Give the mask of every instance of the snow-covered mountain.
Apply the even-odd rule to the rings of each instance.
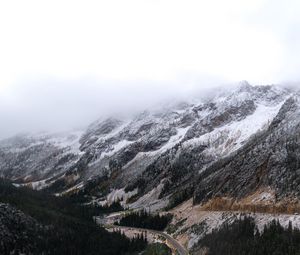
[[[175,103],[171,106],[144,111],[133,118],[111,118],[94,122],[84,131],[56,134],[48,134],[20,135],[0,142],[0,176],[14,180],[19,185],[30,185],[35,189],[47,188],[56,193],[65,193],[81,190],[92,194],[106,202],[117,198],[125,200],[133,207],[137,207],[151,204],[154,208],[164,207],[172,200],[189,198],[194,195],[197,201],[201,202],[217,195],[245,196],[262,185],[270,187],[277,192],[286,193],[298,188],[297,183],[284,190],[282,182],[287,175],[291,175],[288,162],[299,152],[299,140],[295,139],[299,130],[299,94],[295,91],[275,86],[252,86],[246,83],[230,91],[218,91],[208,98],[189,102]],[[298,175],[299,163],[293,169],[293,175]],[[258,171],[263,172],[257,181],[254,180]],[[262,170],[256,170],[262,164],[268,164]],[[245,186],[248,179],[250,184]]]
[[[80,145],[79,140],[82,134],[81,130],[72,132],[62,133],[52,133],[24,134],[20,135],[1,141],[0,146],[0,162],[1,176],[7,178],[14,180],[18,180],[19,179],[25,182],[38,180],[63,174],[69,169],[71,165],[79,159],[82,153],[79,149]]]

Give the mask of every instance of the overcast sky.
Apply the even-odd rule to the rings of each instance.
[[[186,94],[194,89],[199,90],[208,87],[234,83],[241,80],[247,80],[253,84],[262,84],[296,82],[300,81],[300,1],[293,0],[147,0],[68,1],[64,0],[54,1],[11,0],[0,2],[0,122],[0,138],[30,129],[61,129],[81,126],[106,113],[149,105],[164,99]]]

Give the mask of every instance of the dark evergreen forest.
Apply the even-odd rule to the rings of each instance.
[[[200,250],[207,246],[209,255],[284,255],[300,255],[300,231],[293,227],[291,222],[287,228],[282,227],[279,222],[274,220],[270,224],[266,225],[261,233],[258,231],[253,218],[246,217],[238,220],[231,224],[225,224],[218,230],[213,231],[202,239],[199,244]]]
[[[86,254],[117,255],[134,254],[145,249],[147,242],[143,236],[130,240],[120,233],[110,233],[98,226],[93,221],[94,209],[76,205],[74,199],[70,200],[65,197],[56,197],[44,192],[34,191],[28,188],[16,188],[8,182],[4,180],[0,180],[0,202],[9,204],[35,219],[39,223],[41,227],[34,227],[27,232],[26,238],[19,239],[16,237],[17,242],[0,242],[0,254],[9,254],[13,251],[17,254],[23,253],[28,254],[70,254],[75,255]],[[22,231],[28,231],[25,229],[19,229],[19,226],[11,226],[8,224],[9,227]]]
[[[128,214],[119,221],[121,222],[115,222],[116,225],[133,227],[150,229],[157,230],[161,231],[165,229],[172,219],[172,216],[169,214],[160,216],[159,214],[153,215],[144,210],[139,212],[135,212]]]

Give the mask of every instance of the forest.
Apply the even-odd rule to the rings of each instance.
[[[206,235],[198,244],[198,253],[202,250],[208,250],[208,255],[287,255],[300,255],[300,231],[292,226],[291,221],[286,229],[279,222],[274,220],[269,224],[265,225],[262,231],[259,232],[253,218],[249,217],[245,217],[237,220],[231,224],[225,223],[220,229],[212,231],[212,233]],[[194,254],[198,254],[196,250]]]
[[[130,240],[120,233],[110,233],[95,224],[92,219],[94,211],[90,208],[81,206],[74,204],[74,198],[71,202],[67,197],[57,197],[49,195],[48,193],[35,191],[25,187],[21,188],[17,188],[7,181],[0,179],[0,202],[9,204],[35,219],[39,223],[41,227],[35,227],[31,229],[25,239],[17,239],[17,242],[11,242],[9,243],[1,242],[0,250],[0,254],[9,254],[14,250],[18,255],[18,251],[27,254],[90,254],[113,255],[118,254],[122,255],[129,254],[134,254],[144,250],[147,244],[147,240],[143,237],[134,238]],[[6,227],[10,227],[14,230],[27,231],[27,229],[23,229],[19,226],[12,226],[8,223]]]
[[[167,225],[171,222],[172,218],[173,217],[169,214],[165,215],[158,215],[160,214],[153,215],[144,210],[142,210],[142,211],[130,213],[123,217],[120,221],[115,223],[116,225],[132,227],[143,228],[156,230],[161,231],[165,229]]]

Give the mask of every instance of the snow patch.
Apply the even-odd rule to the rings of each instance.
[[[80,148],[80,144],[79,141],[83,133],[83,131],[75,131],[77,132],[72,132],[68,134],[61,134],[55,135],[46,141],[60,148],[66,148],[70,149],[67,151],[70,152],[74,154],[80,154],[81,152],[79,148]]]
[[[233,122],[218,128],[215,128],[212,132],[204,134],[198,138],[196,138],[189,140],[184,143],[184,146],[194,146],[200,144],[208,145],[208,149],[206,149],[206,153],[219,157],[221,156],[225,156],[238,149],[253,135],[260,130],[267,128],[282,106],[283,102],[275,106],[268,106],[261,104],[257,106],[256,110],[253,114],[248,116],[244,119],[239,121]]]
[[[96,143],[97,144],[102,143],[102,142],[115,136],[121,132],[125,127],[129,125],[130,122],[128,121],[126,122],[125,122],[118,127],[117,127],[109,133],[105,135],[101,135],[98,139]]]
[[[177,131],[176,135],[170,137],[169,141],[160,148],[159,149],[155,151],[147,152],[149,155],[158,154],[158,153],[160,154],[172,148],[182,140],[190,127],[191,126],[184,128],[178,128]]]
[[[151,190],[151,191],[140,198],[135,202],[129,205],[129,208],[134,209],[144,209],[148,211],[154,212],[164,208],[167,206],[169,200],[166,198],[159,199],[159,196],[163,188],[164,184],[160,183],[158,186]]]
[[[110,150],[108,150],[103,153],[102,153],[100,158],[108,157],[113,155],[117,152],[124,148],[133,143],[132,141],[122,140],[117,143],[118,144],[113,145],[113,148]]]
[[[126,193],[124,187],[123,189],[119,189],[115,190],[115,189],[108,194],[106,200],[107,204],[112,204],[112,203],[117,201],[121,201],[121,205],[122,203],[124,205],[129,198],[137,194],[138,190],[139,189],[133,189],[135,190]]]
[[[71,192],[81,190],[83,187],[84,189],[84,182],[81,182],[76,185],[60,193],[53,194],[56,196],[62,196]]]

